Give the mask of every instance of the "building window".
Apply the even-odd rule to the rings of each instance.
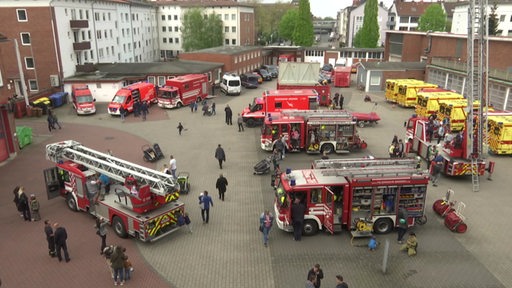
[[[229,39],[225,39],[225,45],[229,45]]]
[[[224,19],[225,21],[229,20],[229,14],[224,14]]]
[[[178,44],[179,42],[179,38],[175,38],[175,43]]]
[[[161,18],[162,21],[165,21],[165,15],[162,15]]]
[[[163,38],[163,43],[167,43],[167,38]]]
[[[35,67],[34,59],[31,57],[25,57],[25,65],[26,69],[34,69]]]
[[[231,43],[232,41],[232,45],[236,45],[236,39],[232,39]]]
[[[148,76],[148,77],[147,79],[149,83],[155,84],[155,76]],[[163,57],[162,52],[164,52],[164,50],[162,50],[161,53],[162,59]]]
[[[231,32],[234,33],[236,33],[236,26],[232,26],[231,28]]]
[[[101,60],[104,56],[104,53],[103,48],[100,48],[98,51],[98,55]]]
[[[179,32],[179,27],[177,26],[174,27],[174,32]]]
[[[38,91],[38,85],[37,80],[33,79],[29,79],[28,81],[29,83],[29,87],[30,91]]]
[[[172,15],[167,15],[167,20],[172,20]]]
[[[31,44],[30,33],[20,33],[21,37],[21,41],[22,45],[29,45]]]
[[[161,86],[165,86],[165,76],[158,76],[158,84],[156,85]]]
[[[169,43],[173,43],[173,38],[169,38]]]
[[[229,27],[227,26],[224,27],[224,32],[227,33],[229,32]]]
[[[16,9],[18,22],[27,22],[28,20],[27,13],[25,9]]]
[[[162,28],[162,32],[166,32],[166,27],[164,25]]]
[[[234,20],[232,21],[236,20],[236,14],[231,14],[231,20]]]
[[[418,19],[420,18],[417,17],[411,17],[410,22],[411,23],[418,23]]]
[[[174,15],[174,20],[178,20],[178,15]]]

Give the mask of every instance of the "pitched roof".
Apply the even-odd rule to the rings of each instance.
[[[437,2],[407,2],[395,1],[396,8],[398,17],[399,16],[418,16],[418,17],[422,15],[426,9],[426,8],[432,4],[434,4]]]
[[[453,13],[456,6],[460,5],[462,3],[468,3],[466,2],[460,1],[462,2],[444,2],[440,3],[444,8],[446,15],[448,18],[452,18],[453,17]]]
[[[214,7],[212,6],[221,7],[255,7],[250,3],[237,2],[236,0],[156,0],[152,3],[154,3],[158,6],[166,6],[168,5],[184,7]]]

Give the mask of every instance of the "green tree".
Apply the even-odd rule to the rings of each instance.
[[[354,37],[353,46],[359,48],[377,48],[380,35],[379,33],[380,29],[377,19],[378,17],[378,5],[377,0],[369,0],[365,2],[364,13],[363,26],[359,29]]]
[[[181,28],[183,43],[182,47],[186,52],[213,47],[222,46],[224,37],[222,27],[223,29],[223,23],[219,15],[214,13],[207,15],[203,15],[204,11],[200,9],[195,8],[188,11],[184,14],[183,26]]]
[[[297,21],[294,29],[293,36],[293,41],[296,45],[309,47],[314,44],[314,32],[311,13],[310,8],[309,0],[300,0],[299,5]]]
[[[275,42],[279,37],[279,28],[281,20],[288,10],[293,9],[292,4],[288,2],[286,3],[276,2],[278,3],[273,3],[261,4],[259,0],[248,0],[247,2],[254,5],[255,17],[255,26],[256,34],[259,39],[260,44],[264,45],[271,42]]]
[[[439,31],[444,32],[446,29],[446,15],[443,10],[442,5],[435,3],[428,6],[423,15],[419,18],[418,29],[420,31]]]
[[[491,8],[491,12],[488,17],[489,17],[488,22],[488,34],[491,35],[497,35],[498,33],[498,29],[499,21],[498,16],[496,12],[498,7],[496,1]]]
[[[294,31],[298,17],[298,10],[296,9],[289,9],[284,15],[281,19],[280,23],[279,24],[279,36],[284,39],[293,41],[293,37]]]

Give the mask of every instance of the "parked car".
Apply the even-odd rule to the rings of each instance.
[[[265,81],[270,81],[272,80],[272,76],[271,75],[267,70],[263,69],[256,69],[254,72],[258,73],[263,79]]]
[[[264,69],[268,71],[271,74],[272,78],[277,78],[279,73],[278,74],[278,70],[277,66],[273,65],[262,65],[262,69]]]
[[[252,75],[254,75],[258,77],[258,84],[262,84],[263,83],[263,79],[258,73],[254,72],[252,72]],[[250,72],[249,74],[251,74]]]
[[[259,80],[260,76],[256,74],[248,73],[244,74],[241,74],[240,77],[241,81],[241,85],[246,88],[257,88],[259,85]]]

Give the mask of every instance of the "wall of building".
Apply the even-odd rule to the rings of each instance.
[[[241,74],[252,71],[257,68],[258,68],[263,64],[262,59],[261,51],[259,48],[255,48],[255,49],[243,51],[236,53],[231,54],[208,52],[203,53],[199,52],[189,53],[184,53],[180,54],[180,59],[185,60],[211,62],[224,63],[224,73],[229,72],[239,74]]]
[[[512,36],[512,4],[508,3],[498,3],[497,6],[496,12],[499,23],[498,25],[498,29],[501,33],[498,36]],[[456,6],[453,13],[453,17],[451,29],[451,33],[458,34],[467,34],[468,28],[468,4]],[[492,9],[493,3],[489,2],[487,9],[487,13],[490,14]]]

